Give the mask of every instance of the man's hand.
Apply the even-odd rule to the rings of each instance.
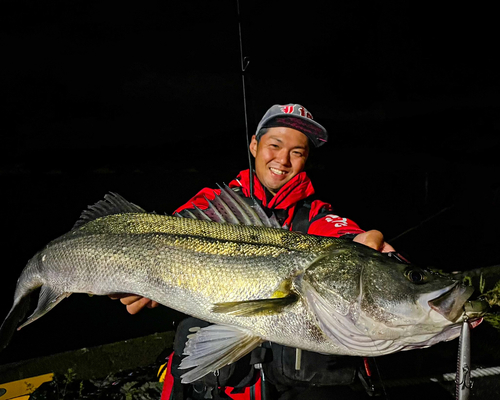
[[[150,308],[155,308],[160,304],[155,301],[136,295],[126,294],[116,294],[114,295],[110,295],[109,297],[114,300],[119,299],[122,304],[126,305],[127,311],[131,314],[136,314],[145,307]]]
[[[391,245],[384,241],[384,236],[380,231],[376,230],[372,230],[359,234],[352,240],[365,245],[383,253],[394,252],[395,250]]]

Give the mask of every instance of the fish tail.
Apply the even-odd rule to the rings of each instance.
[[[19,323],[25,316],[28,311],[30,303],[30,293],[34,290],[43,285],[38,272],[38,265],[37,258],[35,255],[28,263],[17,282],[14,299],[14,303],[6,318],[0,328],[0,351],[4,349],[8,344]]]
[[[29,292],[24,297],[20,298],[18,302],[14,304],[6,318],[0,328],[0,351],[4,349],[10,341],[19,323],[25,316],[29,308],[30,301]]]
[[[70,294],[60,293],[56,295],[54,290],[45,285],[40,273],[42,260],[38,254],[28,262],[19,279],[15,290],[14,303],[6,318],[0,327],[0,351],[4,349],[10,341],[16,329],[20,329],[31,322],[43,315],[57,304],[61,300]],[[29,309],[30,303],[30,293],[41,287],[37,308],[33,314],[18,328],[18,324],[24,319]]]

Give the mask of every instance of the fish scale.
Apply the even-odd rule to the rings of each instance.
[[[344,355],[373,356],[427,346],[458,336],[463,315],[460,310],[472,290],[448,278],[398,262],[367,247],[345,239],[312,236],[274,228],[236,225],[146,213],[141,208],[113,195],[87,210],[71,231],[52,241],[29,261],[19,279],[12,308],[0,329],[0,349],[6,346],[16,327],[24,318],[30,292],[41,286],[37,309],[20,327],[25,326],[39,318],[72,293],[90,293],[100,295],[123,293],[137,294],[184,313],[215,324],[201,330],[188,341],[186,364],[196,367],[185,374],[186,381],[192,381],[241,357],[265,340],[316,352]],[[222,353],[209,351],[215,343]],[[417,283],[411,281],[416,275],[423,279]]]
[[[130,292],[147,297],[185,313],[217,323],[232,324],[255,329],[263,333],[267,330],[268,337],[284,336],[291,340],[301,331],[296,326],[304,326],[306,331],[311,329],[313,319],[300,307],[290,308],[288,316],[278,315],[265,318],[261,316],[244,319],[211,311],[213,303],[237,300],[260,299],[270,298],[283,280],[315,259],[316,255],[306,254],[268,245],[241,244],[236,247],[234,242],[213,241],[201,251],[199,244],[179,235],[140,233],[131,238],[122,233],[111,236],[98,232],[72,235],[70,241],[56,241],[40,254],[45,257],[42,267],[49,281],[55,273],[67,270],[65,282],[52,283],[52,288],[61,292],[86,293],[105,295],[120,292]],[[314,330],[314,337],[308,338],[301,335],[300,342],[304,345],[308,341],[317,342],[318,330]],[[217,254],[215,250],[225,248]],[[73,266],[70,270],[67,265]]]

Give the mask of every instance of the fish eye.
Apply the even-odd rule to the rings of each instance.
[[[411,268],[407,268],[404,273],[405,277],[411,282],[416,284],[420,284],[424,283],[427,279],[426,274],[420,269],[418,269],[413,267]]]

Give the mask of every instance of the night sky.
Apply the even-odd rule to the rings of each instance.
[[[260,118],[272,104],[301,103],[330,132],[331,142],[312,154],[308,170],[321,199],[331,202],[339,214],[354,220],[364,229],[378,229],[413,262],[452,271],[500,264],[497,248],[500,198],[500,95],[497,12],[487,6],[408,1],[365,2],[357,1],[317,1],[297,2],[240,0],[243,53],[250,60],[245,73],[249,132],[251,136]],[[0,94],[3,99],[0,142],[0,202],[3,228],[1,316],[10,308],[15,282],[27,260],[50,240],[70,230],[82,210],[112,190],[150,211],[170,213],[202,187],[230,182],[248,164],[236,1],[41,1],[1,1],[0,6],[1,55]],[[157,309],[131,318],[117,302],[74,295],[41,320],[17,333],[2,362],[143,335],[171,327],[170,313]],[[45,335],[43,347],[37,341],[37,335]]]

